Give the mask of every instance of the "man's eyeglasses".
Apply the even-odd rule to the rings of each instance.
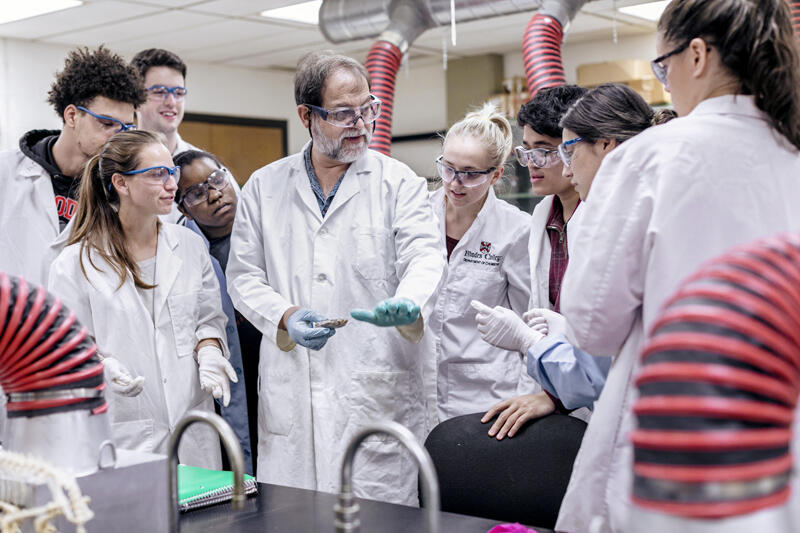
[[[155,166],[142,169],[129,171],[120,173],[123,175],[140,175],[142,177],[154,182],[160,182],[162,185],[166,183],[170,177],[174,177],[176,184],[180,178],[180,167]]]
[[[578,143],[583,141],[583,137],[578,137],[562,143],[557,147],[558,153],[564,165],[568,167],[570,166],[574,155],[574,145]]]
[[[516,158],[520,165],[525,166],[532,164],[538,168],[545,168],[552,167],[560,161],[557,149],[549,149],[542,148],[526,149],[522,146],[516,146],[514,150]]]
[[[184,192],[177,195],[176,200],[179,204],[183,203],[187,207],[192,207],[200,204],[208,200],[210,187],[218,191],[224,190],[230,184],[229,174],[226,169],[218,169],[211,172],[205,181],[187,188]]]
[[[82,106],[74,106],[79,110],[93,116],[105,128],[111,128],[116,126],[119,128],[114,131],[115,133],[138,129],[135,123],[125,123],[122,121],[113,117],[97,114]]]
[[[445,164],[442,159],[443,156],[439,156],[435,161],[438,173],[442,180],[448,184],[457,179],[461,185],[468,188],[476,187],[488,181],[490,174],[496,170],[496,167],[492,167],[486,170],[473,170],[467,171],[457,170]]]
[[[667,59],[682,52],[687,49],[691,42],[691,38],[678,47],[667,53],[666,53],[651,61],[651,68],[656,78],[664,85],[666,85],[666,79],[668,67],[663,62]]]
[[[380,116],[381,101],[373,95],[370,95],[370,102],[358,108],[352,108],[346,107],[329,110],[321,107],[308,104],[303,105],[314,111],[325,121],[335,126],[343,128],[354,127],[358,119],[362,119],[365,124],[371,124]]]
[[[154,85],[145,89],[148,93],[148,94],[158,99],[167,99],[170,94],[174,95],[175,100],[182,100],[187,93],[188,92],[186,88],[180,86],[170,87],[163,85]]]

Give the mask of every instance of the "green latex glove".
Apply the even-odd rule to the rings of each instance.
[[[412,324],[417,321],[420,315],[420,307],[407,298],[389,298],[378,303],[373,310],[357,309],[350,310],[350,315],[357,320],[366,322],[383,327],[392,327]]]

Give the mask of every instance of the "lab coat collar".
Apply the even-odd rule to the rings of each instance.
[[[456,256],[456,251],[463,247],[470,237],[476,232],[480,231],[488,217],[491,217],[496,206],[497,198],[493,187],[490,186],[487,197],[481,209],[473,222],[459,241],[451,254],[451,258]],[[442,187],[433,193],[431,197],[435,211],[439,218],[441,235],[444,242],[446,242],[446,213],[444,187]]]
[[[179,245],[179,241],[175,232],[179,227],[171,224],[160,224],[156,257],[156,286],[154,290],[155,308],[155,317],[156,324],[166,303],[169,294],[180,272],[183,261],[175,251]]]
[[[365,153],[350,165],[347,170],[328,210],[325,219],[330,218],[332,214],[341,208],[347,201],[360,192],[361,187],[367,185],[361,181],[369,178],[373,175],[378,175],[380,169],[376,156],[368,149]],[[295,186],[299,195],[306,206],[313,214],[319,223],[323,224],[323,219],[315,196],[311,188],[305,166],[304,153],[311,141],[308,141],[300,152],[294,155],[291,167],[292,176],[295,180]]]
[[[752,96],[738,94],[740,95],[725,95],[707,99],[701,102],[690,112],[688,116],[718,115],[723,114],[727,114],[740,115],[759,118],[764,118],[764,114],[756,105]]]

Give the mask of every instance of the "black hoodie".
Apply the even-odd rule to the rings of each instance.
[[[54,144],[60,134],[60,130],[30,130],[20,140],[19,145],[22,153],[43,167],[50,176],[55,196],[55,203],[59,218],[60,231],[64,228],[77,210],[77,198],[80,180],[69,176],[65,176],[58,167],[53,157],[52,150]]]

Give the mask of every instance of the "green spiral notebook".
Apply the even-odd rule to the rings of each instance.
[[[218,471],[178,464],[178,490],[179,510],[183,512],[231,500],[233,493],[233,473],[229,471]],[[255,478],[245,474],[244,479],[245,494],[249,495],[257,493],[257,487]]]

